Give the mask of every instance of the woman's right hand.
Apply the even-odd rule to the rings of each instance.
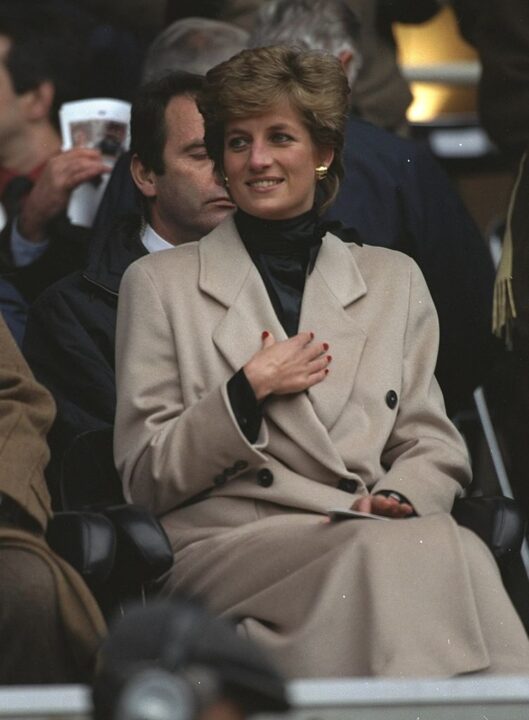
[[[284,341],[276,341],[272,335],[266,331],[263,334],[263,346],[244,366],[244,372],[259,402],[271,394],[283,395],[301,392],[322,381],[329,372],[328,366],[332,359],[328,353],[329,347],[327,343],[314,341],[314,335],[309,332],[302,332]]]

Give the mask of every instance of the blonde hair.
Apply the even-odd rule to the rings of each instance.
[[[318,51],[307,51],[285,46],[272,46],[262,48],[246,49],[207,72],[204,88],[198,95],[198,106],[204,117],[206,147],[218,173],[222,174],[224,148],[224,135],[226,122],[231,119],[255,116],[267,112],[282,99],[287,98],[300,116],[316,147],[331,147],[334,151],[334,157],[325,179],[319,182],[320,190],[317,210],[322,214],[332,202],[337,194],[340,180],[343,176],[342,153],[348,109],[349,85],[340,63],[333,55]]]

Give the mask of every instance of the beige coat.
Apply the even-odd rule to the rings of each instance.
[[[446,417],[434,376],[438,329],[432,302],[420,272],[407,256],[380,248],[347,246],[329,233],[325,238],[314,269],[306,282],[299,329],[313,331],[317,339],[328,342],[333,359],[328,377],[306,393],[267,400],[260,435],[255,445],[249,444],[236,423],[227,397],[226,381],[259,349],[264,328],[280,340],[285,338],[259,275],[238,236],[230,218],[203,240],[143,258],[127,269],[120,291],[117,337],[118,406],[116,420],[115,454],[127,497],[144,504],[160,515],[173,543],[176,563],[164,589],[202,592],[215,612],[240,616],[242,628],[269,646],[288,675],[452,674],[489,668],[510,671],[529,670],[528,642],[517,640],[507,659],[495,657],[495,643],[524,634],[501,588],[493,559],[478,540],[457,528],[447,513],[470,476],[464,443]],[[325,522],[328,507],[349,507],[357,496],[384,489],[398,490],[411,501],[420,517],[403,521],[356,520],[333,524]],[[494,585],[496,605],[480,619],[467,556],[470,552],[473,565]],[[490,613],[500,612],[505,628],[502,637],[484,638],[482,618],[491,624]],[[429,620],[433,625],[433,638],[424,649],[416,630]],[[177,506],[205,490],[207,499],[177,510]],[[357,482],[356,493],[341,489],[344,479]],[[456,589],[448,603],[444,597],[447,586]],[[216,487],[219,475],[227,481]]]

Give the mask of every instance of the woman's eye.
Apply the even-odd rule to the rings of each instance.
[[[274,142],[281,143],[289,142],[293,140],[293,138],[289,135],[285,133],[274,133],[272,137],[272,141]]]
[[[242,137],[231,137],[228,142],[228,148],[235,150],[243,149],[247,144],[247,140]]]

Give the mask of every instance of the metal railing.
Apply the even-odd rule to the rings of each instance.
[[[526,720],[529,716],[529,677],[475,675],[448,680],[360,678],[349,679],[297,680],[289,683],[289,694],[294,708],[285,717],[294,720],[412,720],[498,720]],[[5,720],[89,720],[91,713],[90,690],[85,686],[70,685],[66,686],[0,688],[0,719]],[[279,720],[279,715],[273,715],[267,720]]]
[[[402,65],[401,70],[405,78],[410,82],[420,82],[438,84],[445,84],[463,86],[473,86],[477,84],[481,75],[481,64],[477,61],[457,61],[459,62],[440,63],[417,65],[412,66],[408,65]]]

